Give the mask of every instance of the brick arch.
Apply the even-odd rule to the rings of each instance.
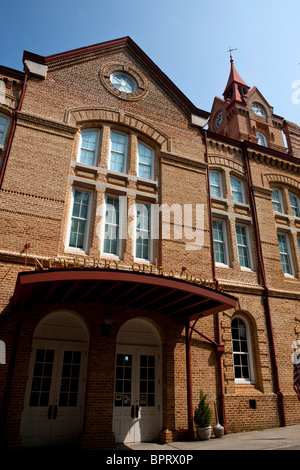
[[[209,161],[211,169],[216,168],[222,168],[226,167],[233,171],[240,174],[240,175],[244,176],[244,169],[242,164],[229,158],[223,156],[219,156],[215,155],[216,156],[209,156]]]
[[[284,184],[292,187],[300,191],[300,182],[293,178],[292,177],[280,174],[267,174],[263,176],[265,177],[265,178],[268,182],[270,186],[274,183]]]
[[[129,113],[108,108],[77,108],[67,110],[65,114],[64,121],[70,125],[79,126],[85,123],[108,122],[125,126],[145,135],[166,150],[171,151],[171,143],[169,137],[151,124]]]

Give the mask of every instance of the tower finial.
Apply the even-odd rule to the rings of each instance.
[[[229,45],[229,49],[230,50],[226,51],[230,53],[230,62],[233,62],[232,53],[231,55],[232,51],[234,51],[238,49],[236,48],[232,49],[232,47],[231,49]]]

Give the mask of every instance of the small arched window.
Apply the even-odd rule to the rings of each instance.
[[[233,355],[234,367],[235,383],[240,384],[247,384],[255,382],[254,377],[254,373],[252,351],[251,344],[250,329],[248,323],[244,318],[239,316],[235,316],[232,320],[231,327]]]
[[[264,135],[260,133],[256,133],[256,137],[258,138],[258,144],[262,146],[267,147],[267,141]]]

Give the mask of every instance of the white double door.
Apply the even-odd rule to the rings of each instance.
[[[33,347],[21,426],[22,446],[43,446],[75,444],[80,433],[83,409],[83,402],[87,354],[87,345],[80,343],[43,340],[35,340]]]
[[[160,429],[161,401],[161,381],[160,377],[161,373],[160,355],[157,348],[145,348],[134,346],[117,346],[115,374],[114,405],[113,429],[116,437],[116,442],[140,442],[157,440]]]

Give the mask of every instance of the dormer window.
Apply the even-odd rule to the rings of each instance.
[[[256,137],[258,138],[258,144],[264,147],[267,147],[267,143],[266,139],[263,134],[259,133],[256,133]]]

